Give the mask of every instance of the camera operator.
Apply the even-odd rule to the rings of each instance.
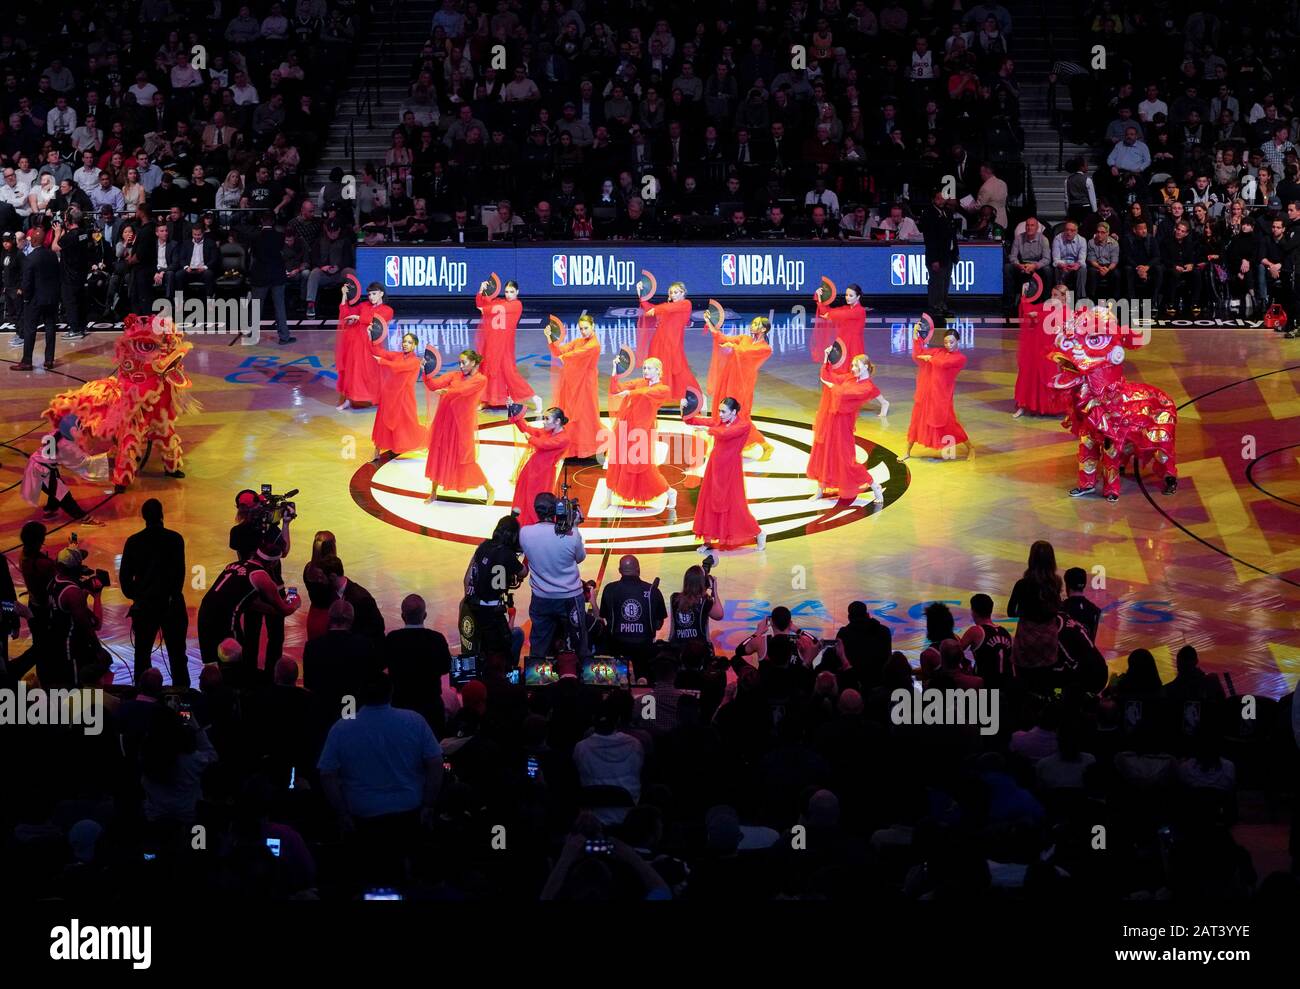
[[[86,285],[92,262],[92,240],[90,232],[83,226],[83,216],[81,208],[73,207],[68,209],[63,222],[54,221],[53,251],[59,256],[61,269],[61,298],[64,316],[68,325],[67,340],[79,339],[87,335],[86,324],[87,298]]]
[[[570,502],[565,505],[565,520],[557,520],[557,498],[550,491],[536,495],[534,503],[539,522],[521,528],[520,543],[530,570],[531,598],[529,608],[531,624],[529,655],[534,662],[544,661],[559,630],[565,627],[581,668],[591,659],[591,651],[587,633],[586,597],[578,566],[586,557],[585,546],[576,519],[570,518],[577,507]]]
[[[652,584],[641,579],[639,561],[634,555],[626,555],[621,558],[618,565],[620,580],[607,585],[601,594],[599,610],[607,631],[607,642],[610,653],[628,659],[633,665],[638,676],[648,674],[649,661],[653,658],[655,637],[667,618],[667,608],[657,580]]]
[[[527,564],[520,559],[520,523],[512,514],[499,519],[491,538],[477,547],[464,576],[465,598],[462,607],[472,621],[473,637],[462,637],[461,654],[479,654],[486,668],[498,671],[517,666],[523,640],[522,630],[511,626],[511,591],[520,585],[529,572]]]
[[[49,632],[44,655],[37,659],[37,671],[42,686],[46,688],[79,686],[81,667],[106,659],[106,653],[96,634],[102,625],[103,614],[101,594],[108,581],[105,571],[91,571],[83,566],[89,551],[74,544],[63,549],[57,556],[54,575],[48,589]]]
[[[254,671],[257,666],[256,639],[251,640],[254,648],[250,649],[249,620],[252,616],[273,615],[282,618],[297,610],[301,603],[297,595],[281,595],[281,588],[276,578],[269,573],[263,561],[278,561],[281,555],[281,530],[273,527],[264,533],[257,551],[247,559],[234,562],[227,566],[205,594],[200,604],[197,619],[201,657],[205,664],[219,662],[218,649],[223,640],[233,637],[243,649],[243,660]]]
[[[161,630],[168,657],[174,687],[188,688],[190,684],[186,650],[188,615],[183,592],[186,576],[184,538],[178,533],[163,526],[163,506],[159,500],[151,498],[144,503],[140,512],[146,528],[127,538],[119,567],[119,580],[123,595],[132,601],[130,612],[135,654],[135,679],[138,684],[144,672],[152,667],[152,651],[157,635]]]
[[[241,491],[236,497],[237,521],[230,531],[229,544],[241,561],[255,556],[283,593],[282,560],[288,555],[291,545],[290,524],[296,517],[296,507],[290,502],[285,502],[281,509],[277,509],[274,499],[280,496],[268,496],[265,486],[262,494],[249,490]],[[249,614],[245,627],[245,638],[241,640],[247,654],[251,653],[254,669],[257,662],[263,623],[266,627],[267,639],[264,667],[270,672],[282,656],[284,639],[284,617],[280,613],[255,611]],[[279,514],[278,528],[270,529],[279,533],[279,542],[271,546],[265,543],[263,533],[275,524],[277,510]]]

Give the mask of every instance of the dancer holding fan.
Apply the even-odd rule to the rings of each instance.
[[[416,353],[418,338],[411,332],[402,336],[402,350],[398,353],[389,352],[383,345],[387,327],[383,326],[381,337],[373,341],[374,357],[381,367],[381,383],[377,410],[372,435],[375,448],[373,462],[379,461],[384,451],[390,451],[396,456],[425,447],[429,436],[420,424],[414,393],[415,380],[424,368],[424,362]]]
[[[495,492],[477,461],[477,414],[487,382],[481,371],[482,358],[475,350],[464,350],[459,356],[459,369],[438,376],[425,375],[426,388],[432,392],[442,392],[428,435],[428,455],[425,472],[433,486],[426,503],[437,501],[439,488],[465,492],[482,486],[485,494],[484,503],[491,506]]]
[[[622,348],[614,361],[609,387],[612,408],[614,396],[619,396],[618,408],[613,412],[614,425],[607,453],[606,493],[599,508],[608,507],[610,494],[626,504],[645,505],[667,492],[667,509],[675,509],[677,492],[669,486],[655,463],[657,440],[656,420],[658,409],[668,401],[669,387],[661,380],[663,366],[660,360],[649,357],[642,366],[642,378],[626,384],[622,378],[632,369],[633,357],[629,350]]]
[[[711,398],[721,395],[735,399],[740,405],[740,418],[750,421],[759,370],[773,352],[768,340],[771,326],[769,318],[760,316],[752,320],[747,334],[726,335],[706,317],[706,325],[718,347],[726,354]],[[744,446],[761,445],[762,451],[759,459],[764,462],[772,456],[773,446],[750,422],[750,430]]]
[[[699,490],[695,511],[693,533],[704,541],[698,552],[707,553],[715,548],[728,549],[754,543],[761,552],[765,547],[766,537],[749,509],[744,484],[743,448],[748,445],[752,426],[736,397],[726,397],[718,404],[716,418],[704,419],[689,414],[687,401],[682,403],[683,422],[713,437],[714,443]]]
[[[942,348],[926,347],[934,332],[933,322],[928,315],[915,327],[911,354],[918,366],[915,396],[908,433],[906,453],[900,460],[908,460],[915,444],[942,451],[945,459],[950,459],[946,451],[954,446],[965,446],[968,459],[974,456],[973,447],[955,412],[954,395],[957,376],[967,362],[967,357],[956,348],[960,338],[955,328],[945,329]]]
[[[679,403],[691,386],[699,391],[699,384],[689,366],[685,353],[684,332],[692,317],[692,304],[687,297],[684,282],[677,281],[671,284],[668,291],[668,301],[652,305],[648,296],[639,298],[642,317],[638,322],[638,356],[656,359],[663,369],[662,382],[668,389],[668,400]]]
[[[482,283],[474,303],[482,313],[475,339],[475,349],[482,354],[482,373],[487,379],[482,403],[490,407],[505,407],[510,399],[532,402],[540,416],[543,402],[516,368],[516,330],[522,311],[518,284],[513,280],[506,282],[502,291],[499,278],[494,272],[490,278]]]
[[[826,398],[826,413],[815,427],[813,447],[807,475],[819,483],[818,498],[825,497],[827,491],[834,490],[840,500],[853,500],[861,490],[870,486],[876,504],[882,504],[884,500],[882,486],[872,478],[867,467],[858,461],[855,431],[858,413],[866,402],[878,399],[881,419],[887,416],[889,404],[871,378],[875,367],[865,354],[855,355],[847,373],[833,370],[832,358],[838,358],[834,344],[828,351],[822,367],[821,380]]]
[[[558,468],[570,443],[565,427],[569,421],[562,409],[553,407],[545,412],[540,427],[528,425],[524,420],[522,405],[512,405],[510,409],[512,423],[526,435],[530,452],[516,480],[512,507],[521,526],[533,524],[538,521],[534,505],[535,496],[544,492],[556,493],[556,481]]]
[[[1070,405],[1067,392],[1052,387],[1050,383],[1057,373],[1057,367],[1049,356],[1056,348],[1056,336],[1062,332],[1068,332],[1072,314],[1069,309],[1069,289],[1065,284],[1055,285],[1048,300],[1040,301],[1043,285],[1040,277],[1036,272],[1025,285],[1019,304],[1020,329],[1017,354],[1018,370],[1015,387],[1015,410],[1012,416],[1018,418],[1026,412],[1037,415],[1062,415]]]
[[[380,390],[380,373],[378,364],[372,359],[371,335],[372,323],[377,318],[386,326],[394,317],[393,309],[385,304],[383,286],[376,282],[369,283],[364,296],[354,275],[349,275],[345,281],[336,336],[335,359],[339,400],[338,410],[368,406],[378,401]]]
[[[826,348],[838,339],[843,341],[845,355],[851,356],[865,352],[865,320],[869,310],[861,303],[861,287],[856,283],[849,284],[844,291],[844,306],[831,306],[837,290],[832,280],[823,276],[820,287],[814,295],[816,305],[814,329],[810,357],[815,361],[822,361]]]
[[[564,343],[565,327],[557,317],[552,316],[546,328],[549,349],[553,359],[559,363],[558,381],[553,390],[553,405],[565,410],[571,424],[564,432],[568,442],[565,457],[584,459],[594,457],[600,448],[601,427],[598,394],[598,362],[601,349],[593,317],[585,313],[578,318],[579,337]]]

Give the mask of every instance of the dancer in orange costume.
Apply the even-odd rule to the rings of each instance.
[[[909,425],[906,453],[901,460],[908,460],[916,442],[931,449],[944,450],[951,446],[965,446],[968,459],[974,455],[967,434],[956,416],[954,405],[954,395],[957,376],[967,362],[967,357],[956,349],[959,339],[957,330],[950,328],[944,331],[942,348],[926,347],[923,340],[924,327],[918,323],[913,337],[912,356],[918,367],[914,404]]]
[[[1053,288],[1049,299],[1043,302],[1022,294],[1019,304],[1020,329],[1017,354],[1018,368],[1014,396],[1016,406],[1013,416],[1018,418],[1025,412],[1040,415],[1062,415],[1069,406],[1068,394],[1050,385],[1058,370],[1049,355],[1056,350],[1056,339],[1059,333],[1067,331],[1072,315],[1068,307],[1069,288],[1062,283]]]
[[[658,359],[663,369],[662,382],[668,389],[668,400],[673,403],[680,402],[689,386],[699,390],[699,384],[689,366],[684,350],[684,332],[692,317],[692,304],[687,297],[684,282],[673,282],[668,289],[668,301],[653,305],[644,299],[639,302],[645,320],[655,320],[654,330],[647,347],[638,349],[639,358],[643,351],[647,358]]]
[[[620,396],[619,408],[613,413],[614,428],[609,439],[607,457],[606,496],[599,508],[607,507],[610,494],[626,504],[644,505],[667,492],[667,508],[675,509],[677,492],[669,486],[654,462],[657,443],[656,421],[658,410],[668,400],[668,387],[661,381],[662,365],[658,359],[649,358],[642,365],[642,378],[626,384],[616,376],[610,378],[610,397]]]
[[[384,303],[384,289],[378,282],[371,282],[367,288],[366,296],[358,298],[354,304],[341,303],[337,329],[335,359],[337,378],[336,389],[340,398],[338,410],[373,404],[378,401],[380,393],[380,369],[372,357],[370,329],[373,318],[378,317],[387,325],[394,317],[393,309]]]
[[[861,287],[856,283],[847,285],[844,291],[844,306],[832,307],[829,301],[823,301],[818,293],[814,295],[816,304],[814,330],[812,341],[812,360],[820,359],[829,345],[837,338],[843,339],[846,355],[865,353],[865,322],[868,311],[861,301]]]
[[[881,418],[887,416],[889,404],[871,379],[875,367],[864,354],[853,357],[848,373],[836,372],[824,363],[821,378],[827,400],[827,412],[815,430],[808,475],[819,482],[818,498],[824,497],[828,490],[835,490],[840,500],[853,500],[864,487],[871,487],[876,504],[883,503],[883,489],[871,477],[867,467],[856,459],[857,446],[855,435],[857,416],[863,405],[873,399],[879,401]],[[818,465],[814,476],[814,457]]]
[[[750,431],[744,446],[762,445],[760,460],[770,459],[773,447],[750,421],[759,370],[773,352],[768,339],[770,331],[770,319],[760,316],[752,319],[748,334],[728,335],[721,333],[719,329],[707,324],[716,345],[729,354],[724,360],[716,384],[716,390],[710,393],[710,400],[717,406],[717,399],[722,396],[733,398],[740,404],[740,418],[750,422]]]
[[[535,496],[544,492],[556,493],[556,480],[559,464],[563,460],[570,441],[565,428],[569,421],[562,409],[553,407],[546,411],[540,427],[530,425],[525,422],[522,412],[511,418],[511,422],[526,435],[530,452],[516,479],[512,508],[517,513],[520,526],[529,525],[539,521],[533,505]]]
[[[755,543],[760,551],[765,548],[766,537],[749,509],[744,484],[743,448],[749,444],[748,439],[752,426],[742,411],[741,403],[735,397],[726,397],[718,405],[716,418],[688,417],[685,423],[713,437],[714,443],[698,493],[693,528],[694,534],[704,540],[699,552],[706,553],[715,547],[725,549]]]
[[[477,415],[487,381],[480,369],[483,358],[474,350],[465,350],[459,356],[459,368],[431,379],[425,376],[426,387],[433,392],[443,391],[430,427],[428,439],[428,456],[425,473],[433,485],[427,504],[436,501],[440,487],[454,491],[466,491],[482,486],[485,493],[485,504],[492,505],[494,491],[477,461]]]
[[[549,342],[549,347],[552,357],[562,362],[558,384],[554,390],[553,399],[555,406],[565,410],[572,426],[564,431],[569,444],[565,457],[592,458],[599,451],[601,426],[598,396],[598,361],[601,349],[599,340],[596,336],[594,319],[585,313],[578,320],[579,337],[564,343]]]
[[[384,451],[390,451],[397,455],[424,448],[429,436],[420,424],[414,393],[414,384],[422,369],[422,361],[415,353],[419,339],[412,333],[405,333],[402,339],[401,353],[391,353],[383,345],[383,341],[374,342],[374,358],[381,366],[381,386],[372,436],[375,447],[374,461],[378,461]]]
[[[475,339],[475,349],[482,354],[482,372],[486,379],[486,389],[482,402],[489,407],[504,407],[511,401],[523,403],[531,400],[540,416],[543,402],[516,367],[516,329],[522,313],[518,284],[512,280],[505,283],[502,298],[491,299],[486,294],[490,284],[483,282],[474,302],[482,313]]]

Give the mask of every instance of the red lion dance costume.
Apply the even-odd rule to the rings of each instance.
[[[1078,486],[1070,495],[1079,496],[1094,490],[1100,465],[1103,496],[1112,503],[1118,500],[1123,463],[1128,456],[1138,457],[1138,470],[1154,462],[1163,476],[1165,495],[1176,492],[1178,484],[1175,447],[1177,408],[1168,395],[1154,386],[1126,380],[1121,369],[1126,349],[1117,341],[1124,338],[1133,349],[1146,343],[1133,335],[1127,327],[1117,328],[1113,316],[1104,309],[1076,315],[1073,327],[1057,336],[1058,350],[1050,355],[1061,370],[1050,384],[1069,394],[1071,403],[1062,425],[1078,438]]]
[[[193,348],[173,322],[160,316],[146,317],[127,315],[123,333],[115,345],[116,375],[93,380],[76,390],[55,395],[43,416],[56,428],[69,415],[75,417],[74,440],[88,454],[111,452],[113,463],[111,478],[120,491],[132,482],[143,463],[150,443],[159,445],[165,472],[176,476],[182,467],[182,444],[174,425],[181,414],[199,409],[198,403],[185,391],[192,386],[183,369],[183,357]]]

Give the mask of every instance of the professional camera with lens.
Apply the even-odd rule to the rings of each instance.
[[[258,502],[250,513],[250,518],[263,534],[279,527],[286,521],[292,521],[296,516],[296,503],[291,499],[299,493],[299,489],[294,489],[282,494],[274,494],[271,485],[263,484],[261,488]]]
[[[562,535],[572,532],[574,528],[580,525],[584,518],[577,500],[565,497],[556,499],[554,520],[555,532]]]

